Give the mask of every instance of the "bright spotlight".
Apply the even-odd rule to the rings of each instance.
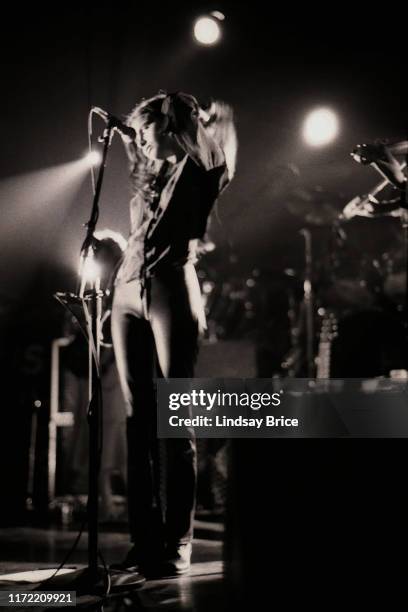
[[[102,271],[100,264],[96,260],[94,255],[92,251],[91,251],[82,263],[80,270],[80,274],[83,279],[87,282],[93,282],[100,278]]]
[[[303,125],[303,138],[308,145],[317,147],[326,145],[334,140],[338,133],[339,123],[337,116],[333,111],[328,108],[318,108],[308,114]]]
[[[219,22],[219,18],[214,12],[214,16],[204,16],[199,18],[195,21],[194,28],[194,36],[197,42],[203,45],[208,45],[208,46],[216,44],[219,40],[221,36],[221,30]]]
[[[99,165],[101,161],[101,155],[98,151],[94,150],[92,150],[87,153],[84,158],[89,167],[95,167]]]

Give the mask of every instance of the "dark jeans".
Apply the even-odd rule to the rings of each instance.
[[[157,421],[154,382],[155,375],[167,377],[188,378],[193,377],[199,329],[203,321],[203,310],[200,291],[194,267],[190,264],[151,278],[146,288],[146,300],[140,298],[140,281],[133,281],[116,287],[112,311],[112,337],[121,384],[127,408],[128,478],[128,502],[131,539],[143,552],[192,540],[196,485],[196,445],[193,431],[189,438],[158,441],[156,430]]]

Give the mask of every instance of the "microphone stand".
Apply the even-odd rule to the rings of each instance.
[[[99,279],[92,281],[89,300],[90,306],[89,318],[87,316],[88,330],[89,384],[89,407],[88,411],[89,445],[88,500],[87,510],[88,516],[88,581],[90,586],[97,584],[100,574],[98,563],[98,525],[99,503],[99,477],[102,446],[102,433],[101,429],[102,417],[102,398],[100,364],[100,336],[102,305],[102,293],[99,286]],[[87,233],[81,249],[81,258],[83,263],[89,255],[95,240],[94,235],[99,215],[99,202],[107,159],[108,152],[112,139],[113,127],[109,123],[103,135],[103,152],[94,194],[91,216],[87,224]],[[79,293],[79,297],[83,299],[87,276],[83,275]]]
[[[306,354],[307,376],[309,378],[313,378],[315,374],[314,353],[313,347],[314,343],[314,297],[312,279],[312,241],[310,229],[304,228],[299,231],[305,242],[305,263],[304,286],[305,321],[306,323]]]
[[[142,586],[145,581],[144,577],[137,573],[125,573],[117,571],[107,573],[107,568],[98,564],[99,473],[102,448],[102,396],[100,362],[102,299],[104,292],[100,290],[100,279],[90,281],[91,289],[85,292],[87,281],[85,263],[92,252],[96,241],[94,235],[99,215],[99,202],[109,149],[115,127],[114,122],[109,121],[102,137],[103,151],[96,184],[90,218],[86,225],[87,233],[80,252],[81,262],[80,267],[81,279],[77,294],[64,294],[64,300],[82,304],[87,322],[89,367],[89,406],[88,410],[89,448],[88,497],[87,510],[88,536],[88,564],[86,568],[69,573],[53,577],[46,583],[54,588],[71,588],[81,594],[107,595],[111,585],[116,591],[124,591]],[[105,576],[109,586],[107,590],[104,586]],[[56,294],[56,298],[62,303],[61,294]]]

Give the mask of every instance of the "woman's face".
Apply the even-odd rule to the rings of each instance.
[[[136,143],[141,149],[144,155],[148,158],[153,160],[157,159],[162,160],[166,159],[176,153],[176,146],[174,142],[165,130],[165,123],[153,119],[147,115],[139,118],[132,124],[136,132]]]

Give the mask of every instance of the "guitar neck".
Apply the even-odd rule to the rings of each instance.
[[[387,145],[388,150],[394,155],[406,155],[408,152],[408,141],[402,141],[393,144]]]

